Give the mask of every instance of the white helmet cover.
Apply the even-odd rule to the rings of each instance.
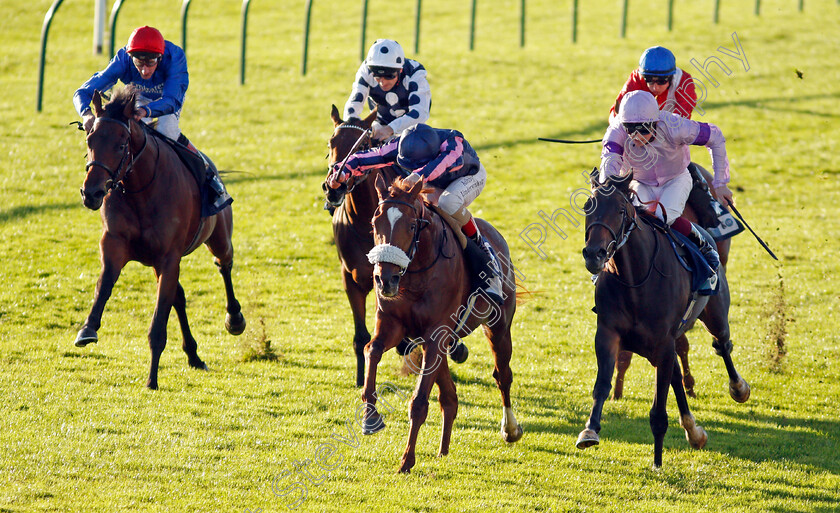
[[[396,41],[388,39],[377,39],[371,47],[367,55],[365,62],[369,67],[380,67],[387,68],[402,69],[405,62],[405,55],[403,50],[400,45]]]
[[[625,95],[621,103],[618,116],[618,121],[622,123],[645,123],[657,121],[660,113],[658,103],[652,94],[648,91],[636,90]]]

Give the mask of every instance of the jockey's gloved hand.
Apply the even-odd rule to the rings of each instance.
[[[84,129],[86,133],[90,133],[94,122],[95,118],[94,114],[88,109],[82,116],[82,124]]]
[[[382,125],[376,124],[371,128],[373,128],[373,132],[372,136],[374,140],[383,141],[394,135],[394,131],[391,127],[387,125]]]
[[[724,207],[728,208],[729,204],[734,204],[733,194],[726,184],[715,188],[715,194],[716,198]]]

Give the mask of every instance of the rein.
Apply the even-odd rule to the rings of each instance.
[[[130,124],[111,118],[98,118],[97,121],[101,123],[107,121],[119,124],[128,132],[128,141],[126,144],[126,148],[115,170],[110,169],[107,165],[95,160],[86,162],[85,171],[88,172],[91,167],[96,166],[105,170],[108,174],[110,178],[106,183],[106,194],[115,188],[123,194],[132,193],[138,193],[149,187],[156,177],[157,169],[157,165],[154,166],[154,173],[149,183],[137,190],[133,191],[128,191],[125,186],[125,181],[133,169],[136,162],[146,149],[148,140],[148,136],[144,133],[144,139],[142,148],[132,158],[131,143],[131,131]],[[122,174],[122,178],[119,178],[121,172],[127,159],[131,159]]]

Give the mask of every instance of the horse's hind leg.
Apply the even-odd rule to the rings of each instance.
[[[632,358],[632,352],[623,350],[620,350],[618,356],[616,363],[616,374],[615,385],[613,393],[613,400],[617,400],[623,398],[623,388],[626,372],[630,365]]]
[[[94,303],[88,316],[77,336],[74,345],[79,348],[98,341],[97,331],[100,327],[105,305],[111,295],[113,287],[128,259],[128,255],[125,245],[121,240],[111,236],[106,231],[100,242],[100,249],[102,264],[100,276],[97,282],[94,298]]]
[[[510,398],[510,390],[512,382],[512,372],[510,366],[512,351],[512,346],[510,330],[510,325],[496,328],[485,326],[484,330],[486,336],[490,342],[491,349],[493,353],[495,365],[493,376],[501,393],[503,405],[503,413],[501,423],[501,435],[504,440],[509,443],[517,442],[523,436],[523,430],[514,415]]]
[[[742,403],[747,401],[750,396],[750,386],[739,374],[736,370],[731,357],[732,345],[730,338],[730,332],[728,320],[729,300],[729,290],[725,275],[722,271],[719,278],[720,282],[719,293],[711,297],[706,307],[699,317],[713,337],[713,346],[717,354],[722,357],[729,377],[729,388],[730,396],[737,402]]]
[[[179,281],[177,287],[175,299],[173,306],[177,314],[183,337],[182,348],[188,357],[189,366],[200,369],[207,370],[206,364],[201,360],[197,354],[197,343],[192,334],[189,325],[186,312],[186,302],[184,290]]]
[[[225,326],[228,332],[234,335],[238,335],[245,331],[246,323],[245,319],[241,312],[241,307],[234,293],[231,275],[233,264],[233,247],[231,239],[232,229],[232,212],[231,208],[224,208],[216,217],[216,225],[206,243],[211,252],[215,257],[215,262],[223,279],[226,293],[226,311]]]
[[[701,449],[705,446],[708,437],[704,429],[695,422],[695,418],[690,412],[686,396],[686,392],[683,386],[683,379],[681,379],[680,368],[675,360],[671,381],[671,386],[674,392],[676,400],[680,413],[680,424],[685,431],[686,438],[692,448]]]
[[[676,351],[682,365],[682,381],[684,385],[685,393],[692,398],[696,397],[694,390],[695,380],[691,374],[689,366],[688,355],[690,347],[686,334],[683,334],[677,338],[675,343]]]
[[[456,387],[450,372],[447,359],[444,359],[438,372],[436,381],[438,385],[439,393],[439,399],[443,420],[442,432],[438,457],[448,455],[452,429],[457,413],[458,407],[458,403]]]

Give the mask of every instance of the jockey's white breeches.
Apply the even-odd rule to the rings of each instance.
[[[159,117],[155,129],[170,139],[177,140],[181,133],[179,126],[180,110],[179,110],[171,114],[167,114]],[[136,107],[144,106],[151,102],[151,100],[139,94],[136,101]],[[143,122],[151,125],[152,118],[142,118]]]
[[[479,170],[476,174],[462,177],[455,180],[449,185],[441,195],[438,201],[438,206],[450,215],[456,216],[456,214],[467,215],[464,211],[479,195],[486,185],[487,175],[485,168],[481,164]]]
[[[657,201],[661,204],[665,211],[666,219],[663,219],[663,215],[662,208],[656,206],[655,215],[661,220],[667,220],[667,224],[672,224],[676,219],[682,215],[685,205],[693,185],[692,178],[686,168],[685,172],[672,179],[660,186],[654,186],[643,184],[634,180],[630,186],[636,193],[641,202]],[[654,209],[654,205],[647,205],[649,209]]]

